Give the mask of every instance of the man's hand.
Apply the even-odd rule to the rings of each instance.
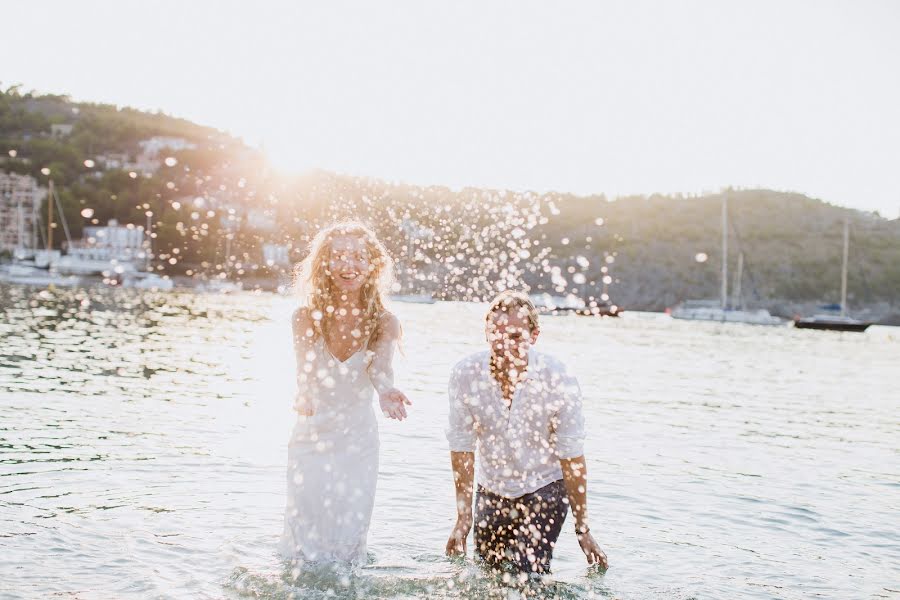
[[[315,413],[315,408],[311,400],[304,395],[298,392],[295,396],[294,403],[294,410],[303,416],[313,416]]]
[[[395,388],[390,388],[379,393],[379,401],[380,407],[384,415],[389,418],[396,419],[401,421],[407,417],[406,406],[412,404],[403,392]]]
[[[471,517],[467,518],[459,517],[453,529],[446,545],[446,555],[451,557],[458,556],[466,556],[466,540],[472,525]]]
[[[608,562],[606,554],[602,550],[589,532],[576,534],[579,544],[585,555],[589,564],[598,566],[604,570],[608,569]]]

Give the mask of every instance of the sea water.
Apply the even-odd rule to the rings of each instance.
[[[529,586],[484,575],[473,562],[447,559],[442,553],[456,516],[446,436],[448,370],[464,355],[484,349],[483,304],[396,304],[404,334],[396,365],[398,386],[413,400],[408,421],[381,420],[381,468],[369,541],[370,563],[359,570],[295,573],[275,555],[284,512],[286,444],[292,423],[293,359],[290,335],[291,298],[265,294],[212,295],[105,290],[43,290],[3,286],[0,305],[0,598],[159,598],[520,598],[884,598],[900,596],[900,329],[874,327],[860,334],[670,320],[665,315],[633,314],[618,318],[544,317],[537,349],[560,357],[578,377],[585,397],[590,525],[611,564],[606,573],[588,567],[578,546],[570,516],[556,549],[552,578]]]

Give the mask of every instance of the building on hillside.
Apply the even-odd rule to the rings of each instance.
[[[130,161],[129,157],[127,153],[105,153],[107,154],[102,154],[95,157],[96,162],[101,165],[105,169],[123,169]]]
[[[195,144],[183,138],[160,136],[155,136],[139,142],[141,150],[134,161],[125,160],[117,167],[110,166],[106,168],[120,168],[124,170],[132,171],[147,176],[154,174],[161,168],[167,151],[176,151],[197,148]]]
[[[71,135],[74,125],[70,124],[51,124],[51,136],[55,138],[62,138]]]
[[[249,209],[246,214],[246,223],[250,228],[263,231],[274,231],[277,225],[275,218],[271,211],[258,209]]]
[[[155,136],[139,142],[143,154],[149,157],[155,157],[159,155],[162,150],[177,151],[197,148],[195,144],[183,138],[162,136]]]
[[[289,266],[290,262],[289,255],[290,250],[289,246],[282,244],[265,243],[262,248],[263,252],[263,257],[264,263],[268,266],[277,266],[284,267]]]
[[[162,161],[144,154],[140,154],[134,162],[128,162],[122,165],[122,170],[133,171],[142,175],[148,176],[156,173],[162,165]]]
[[[31,176],[0,172],[0,252],[4,251],[17,254],[21,257],[33,251],[38,246],[38,215],[47,192],[46,188],[39,187],[37,181]]]

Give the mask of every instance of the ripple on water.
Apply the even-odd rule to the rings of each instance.
[[[454,361],[482,347],[481,307],[444,303],[395,307],[404,325],[404,354],[398,357],[397,378],[415,401],[408,423],[381,422],[382,470],[370,536],[371,564],[355,573],[295,576],[274,557],[284,506],[285,443],[291,424],[292,359],[288,324],[293,302],[272,296],[159,294],[114,289],[41,291],[5,286],[0,293],[0,582],[26,596],[146,597],[499,598],[731,598],[884,597],[900,582],[900,535],[894,521],[900,497],[896,447],[897,397],[889,378],[900,355],[900,338],[877,330],[859,337],[797,335],[797,331],[687,324],[656,317],[636,320],[544,319],[539,349],[562,357],[579,377],[585,397],[592,525],[613,564],[605,575],[587,570],[568,522],[557,548],[552,582],[521,590],[440,555],[453,521],[453,495],[443,430],[446,419],[446,376]]]

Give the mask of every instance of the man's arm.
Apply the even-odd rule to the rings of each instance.
[[[474,452],[451,452],[451,463],[454,477],[457,512],[457,520],[446,546],[446,555],[451,556],[466,555],[466,539],[473,523],[473,511],[472,507],[474,475]]]
[[[465,383],[463,372],[460,368],[454,368],[451,373],[448,388],[449,407],[447,436],[451,453],[451,464],[453,473],[457,508],[457,520],[446,546],[446,555],[451,556],[466,555],[466,539],[473,522],[472,511],[475,451],[476,447],[475,420],[465,401],[468,387]]]
[[[598,565],[605,569],[608,567],[607,558],[594,539],[588,526],[587,497],[587,471],[583,445],[585,433],[581,391],[576,378],[570,374],[563,368],[560,373],[560,388],[563,394],[563,401],[554,423],[554,429],[557,437],[556,449],[563,475],[568,499],[575,519],[577,539],[589,563]]]
[[[587,473],[585,460],[583,455],[569,459],[560,459],[567,496],[574,516],[577,539],[590,564],[597,564],[604,569],[608,568],[607,557],[592,536],[588,523],[587,502]]]

